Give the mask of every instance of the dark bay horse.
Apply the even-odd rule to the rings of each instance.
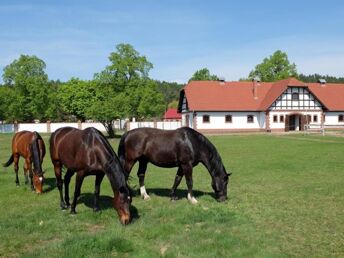
[[[14,168],[16,175],[16,185],[19,185],[18,171],[19,169],[18,165],[20,156],[22,156],[25,160],[23,170],[24,168],[25,183],[28,184],[28,173],[31,180],[31,189],[36,191],[38,193],[42,193],[43,191],[44,175],[43,177],[42,165],[43,159],[45,155],[45,145],[43,140],[41,136],[36,132],[22,131],[15,134],[12,140],[12,154],[7,162],[2,166],[7,167],[13,163],[14,163]],[[33,164],[33,170],[32,167],[32,162]]]
[[[130,212],[129,208],[131,201],[130,189],[127,186],[125,173],[116,155],[111,146],[102,133],[94,128],[89,128],[82,130],[69,127],[65,127],[57,130],[51,135],[50,142],[50,153],[55,173],[57,185],[60,195],[60,205],[62,209],[66,209],[69,205],[69,182],[74,173],[76,173],[76,180],[74,198],[71,207],[71,214],[76,213],[75,209],[84,177],[91,175],[96,175],[95,188],[94,211],[99,210],[99,201],[100,185],[106,173],[114,193],[113,206],[116,209],[122,224],[128,224],[130,221]],[[62,167],[68,168],[64,178],[65,188],[65,198],[64,200],[62,190],[63,186],[62,175]]]
[[[188,200],[192,203],[198,203],[193,194],[192,189],[193,185],[192,174],[193,167],[200,162],[207,168],[212,178],[212,188],[214,189],[216,197],[218,201],[223,201],[227,199],[227,186],[229,177],[231,173],[227,174],[224,167],[220,156],[213,144],[204,136],[198,132],[188,127],[184,127],[176,130],[164,130],[149,128],[140,128],[132,130],[124,134],[121,139],[118,150],[119,158],[125,170],[129,174],[136,161],[139,161],[139,168],[137,173],[139,180],[141,196],[145,199],[149,198],[145,190],[144,181],[145,174],[148,161],[159,167],[178,167],[178,169],[171,192],[171,200],[177,199],[176,194],[176,189],[180,183],[181,179],[185,175],[188,192]]]

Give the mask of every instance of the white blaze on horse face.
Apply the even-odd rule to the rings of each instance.
[[[150,198],[150,197],[147,193],[145,187],[146,186],[142,186],[140,187],[140,191],[141,197],[145,200],[149,200]]]
[[[189,194],[188,192],[187,197],[188,201],[193,204],[197,204],[198,202],[195,197],[191,196],[190,192]]]
[[[39,181],[42,182],[43,181],[43,177],[39,177]]]

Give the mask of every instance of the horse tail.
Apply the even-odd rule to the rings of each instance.
[[[125,161],[125,140],[128,134],[128,132],[127,132],[123,134],[120,140],[120,141],[118,149],[118,156],[121,164],[124,169]]]
[[[3,167],[7,167],[11,165],[13,163],[14,159],[14,155],[12,154],[7,162],[3,164]]]

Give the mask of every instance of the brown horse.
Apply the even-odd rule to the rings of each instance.
[[[130,189],[127,185],[126,180],[125,173],[116,155],[111,146],[102,133],[94,128],[89,128],[82,130],[69,127],[65,127],[57,130],[51,135],[50,142],[50,153],[55,173],[57,185],[60,193],[60,205],[63,210],[69,207],[69,182],[74,173],[76,173],[76,181],[73,201],[71,205],[71,213],[74,214],[82,183],[85,177],[89,175],[96,175],[95,188],[94,211],[99,210],[99,199],[100,185],[106,173],[114,193],[113,206],[116,209],[122,224],[128,224],[130,221],[130,212],[129,208],[131,201]],[[62,167],[68,168],[64,178],[65,188],[65,198],[63,198],[62,187],[63,189],[62,172]]]
[[[24,168],[25,184],[29,183],[28,182],[28,172],[31,180],[31,188],[34,192],[35,189],[38,194],[43,192],[44,175],[43,177],[42,165],[43,159],[45,155],[45,145],[42,137],[36,132],[22,131],[15,134],[12,140],[12,154],[8,161],[2,166],[7,167],[14,162],[14,168],[16,175],[16,185],[19,186],[18,170],[18,166],[20,155],[25,159]],[[32,162],[33,164],[33,170],[32,167]]]
[[[198,203],[193,195],[192,188],[193,187],[192,174],[193,167],[200,162],[207,168],[212,178],[212,186],[218,201],[223,201],[227,199],[227,186],[229,177],[231,173],[227,174],[222,162],[221,158],[213,144],[204,136],[198,132],[188,127],[184,127],[176,130],[163,130],[151,128],[140,128],[132,130],[124,134],[121,139],[118,150],[119,158],[126,172],[129,174],[136,161],[139,161],[139,168],[137,173],[139,180],[141,196],[145,199],[149,198],[144,185],[144,179],[148,161],[159,167],[178,167],[178,169],[174,184],[171,191],[171,200],[177,199],[176,194],[176,189],[180,183],[181,179],[185,175],[188,192],[188,200],[192,203]]]

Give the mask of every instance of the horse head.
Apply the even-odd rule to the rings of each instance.
[[[117,211],[120,221],[123,225],[125,225],[129,224],[131,218],[130,213],[130,206],[132,198],[131,195],[130,190],[126,187],[122,186],[118,191],[116,191],[113,202],[113,206]]]
[[[212,181],[212,187],[215,193],[215,198],[216,196],[217,201],[222,202],[228,199],[227,194],[227,187],[229,179],[229,176],[233,173],[225,173],[225,175],[219,175],[213,176]]]
[[[40,171],[36,171],[34,168],[33,173],[33,183],[36,193],[40,193],[39,194],[43,193],[43,185],[45,180],[44,176],[44,172]]]

